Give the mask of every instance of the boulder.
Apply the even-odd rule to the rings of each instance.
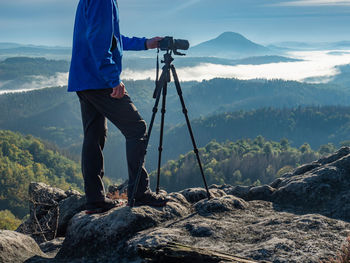
[[[183,190],[178,193],[182,194],[185,197],[187,201],[191,203],[195,203],[203,199],[208,198],[207,193],[207,191],[203,188],[198,187],[196,188],[190,188]],[[215,188],[213,188],[209,190],[210,195],[213,197],[220,197],[226,195],[226,194],[223,190]]]
[[[34,239],[29,236],[13,231],[4,230],[0,230],[0,262],[23,262],[32,257],[35,256],[48,257],[40,249]]]
[[[83,211],[73,217],[68,227],[66,237],[61,250],[57,255],[59,259],[76,258],[91,258],[102,257],[108,254],[118,254],[118,246],[123,243],[126,239],[131,237],[136,233],[142,230],[155,227],[161,223],[188,215],[191,211],[184,205],[180,202],[169,201],[166,207],[162,208],[155,208],[147,206],[143,206],[130,208],[130,207],[115,208],[103,214],[86,215]]]
[[[64,191],[58,188],[52,187],[43,183],[32,182],[29,187],[29,193],[30,215],[29,219],[19,226],[19,228],[15,231],[29,235],[36,240],[38,244],[55,239],[59,235],[64,235],[69,220],[77,213],[84,209],[85,198],[76,190],[72,190]]]
[[[52,258],[55,257],[58,252],[61,248],[64,240],[64,237],[61,237],[54,239],[40,244],[39,246],[42,251],[47,255]]]
[[[200,201],[195,204],[195,208],[196,210],[199,214],[204,216],[209,214],[221,212],[232,211],[236,209],[244,209],[249,206],[248,205],[245,201],[239,198],[230,195],[222,197],[216,197],[209,200],[205,199]]]
[[[309,166],[309,169],[303,169],[304,173],[300,172],[301,168],[296,169],[291,176],[281,178],[278,184],[274,183],[275,191],[273,191],[271,200],[275,203],[291,206],[296,206],[308,211],[321,213],[328,216],[350,220],[349,200],[350,174],[350,156],[348,147],[344,147],[334,154],[321,159]]]
[[[64,236],[69,222],[74,215],[84,210],[85,210],[85,205],[86,201],[85,196],[83,196],[79,194],[80,195],[72,195],[69,197],[63,200],[58,204],[59,212],[57,231],[58,236]]]

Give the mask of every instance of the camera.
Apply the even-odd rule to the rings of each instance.
[[[174,39],[173,37],[167,36],[158,42],[158,48],[163,51],[170,51],[168,50],[174,51],[175,55],[177,52],[175,51],[180,50],[188,50],[190,45],[188,40],[178,39]]]

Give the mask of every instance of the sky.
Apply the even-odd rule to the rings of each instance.
[[[120,24],[122,33],[128,36],[143,36],[147,37],[171,35],[177,38],[188,39],[192,45],[211,39],[226,31],[231,31],[241,33],[249,39],[259,43],[266,44],[286,41],[329,42],[345,40],[350,40],[350,0],[196,0],[119,0],[120,18]],[[0,0],[0,42],[13,42],[27,44],[58,46],[71,46],[75,11],[79,0]]]

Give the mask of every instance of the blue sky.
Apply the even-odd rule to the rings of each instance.
[[[264,44],[283,41],[329,41],[350,40],[350,0],[208,0],[119,0],[119,4],[121,19],[121,29],[124,34],[149,37],[157,35],[172,35],[176,37],[189,39],[192,45],[212,38],[226,31],[232,31],[240,33],[252,40]],[[13,42],[30,44],[57,45],[71,46],[75,10],[78,0],[0,0],[0,42]]]

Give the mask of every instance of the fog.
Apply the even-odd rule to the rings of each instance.
[[[287,56],[293,58],[301,59],[304,61],[274,63],[258,65],[240,65],[232,66],[204,63],[194,67],[176,68],[181,81],[196,81],[207,80],[218,77],[223,78],[236,78],[245,80],[252,79],[279,79],[301,81],[316,83],[323,83],[327,82],[341,72],[335,67],[343,65],[350,64],[350,53],[347,51],[328,50],[324,51],[290,52]],[[123,79],[140,79],[155,78],[155,70],[138,71],[134,71],[130,69],[125,69],[123,73]],[[176,65],[176,61],[173,63]]]
[[[26,91],[30,91],[44,88],[49,87],[66,86],[68,81],[68,73],[56,73],[55,75],[50,77],[38,76],[32,76],[32,80],[29,82],[24,83],[19,85],[18,84],[14,84],[14,86],[19,87],[15,89],[4,89],[0,90],[0,94],[22,92]],[[12,86],[13,81],[8,81],[6,82],[0,82],[0,88],[2,88],[5,86]]]
[[[193,67],[188,67],[176,68],[180,81],[198,81],[207,80],[215,78],[235,78],[244,80],[255,79],[278,79],[299,81],[303,81],[311,83],[325,83],[330,81],[335,76],[341,73],[337,66],[350,64],[350,51],[338,50],[329,50],[325,51],[306,51],[290,52],[287,56],[292,58],[301,59],[303,61],[274,63],[258,65],[238,65],[234,66],[220,65],[208,63],[203,63]],[[37,76],[33,76],[30,82],[23,83],[19,85],[8,81],[4,82],[0,82],[0,94],[28,91],[49,87],[66,86],[68,81],[68,73],[58,73],[51,77]],[[135,80],[148,79],[155,79],[155,69],[137,71],[127,68],[123,70],[122,79],[131,79]],[[176,61],[182,58],[177,56],[174,64],[176,67]],[[18,87],[12,90],[12,86]],[[6,87],[11,87],[11,89],[7,89]]]

